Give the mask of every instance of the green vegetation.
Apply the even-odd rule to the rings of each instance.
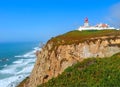
[[[88,30],[80,31],[76,30],[74,31],[73,31],[66,33],[62,35],[60,35],[56,37],[51,39],[50,41],[54,42],[54,45],[58,45],[56,46],[63,44],[61,45],[72,44],[79,43],[84,41],[89,40],[89,38],[99,37],[104,36],[113,36],[114,35],[115,36],[120,35],[120,31],[118,30]]]
[[[120,79],[120,53],[117,54],[112,56],[113,57],[107,58],[90,58],[83,60],[85,61],[79,62],[76,64],[72,66],[67,68],[62,74],[57,77],[50,80],[46,83],[42,84],[39,86],[37,87],[120,87],[120,81],[119,83]]]

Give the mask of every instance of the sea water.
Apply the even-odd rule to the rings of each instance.
[[[0,43],[0,87],[16,87],[16,85],[17,85],[24,79],[28,76],[29,76],[31,71],[32,71],[36,58],[35,53],[38,50],[40,50],[39,44],[36,42],[18,42],[16,43]]]

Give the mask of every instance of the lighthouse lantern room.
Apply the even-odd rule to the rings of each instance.
[[[89,26],[89,22],[87,16],[84,21],[84,26],[87,27]]]

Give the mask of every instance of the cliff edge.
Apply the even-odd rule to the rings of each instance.
[[[73,31],[66,33],[62,35],[56,36],[58,37],[53,38],[47,42],[47,44],[43,47],[41,51],[39,51],[36,53],[37,59],[31,74],[24,84],[25,87],[36,87],[41,84],[46,82],[54,77],[56,77],[63,72],[66,68],[75,64],[78,62],[80,62],[86,58],[95,57],[103,58],[104,57],[109,57],[119,52],[120,52],[120,31],[116,30],[89,30],[85,31]]]

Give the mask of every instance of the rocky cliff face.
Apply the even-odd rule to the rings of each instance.
[[[37,61],[36,62],[33,70],[31,74],[27,84],[24,85],[27,87],[35,87],[40,84],[46,82],[50,79],[57,76],[63,72],[67,67],[72,65],[79,61],[81,61],[85,58],[94,57],[107,57],[111,56],[116,53],[120,52],[120,37],[114,37],[110,36],[112,37],[104,37],[90,38],[90,39],[85,41],[81,43],[68,45],[56,45],[51,41],[50,41],[43,47],[41,51],[36,53],[37,57]]]

